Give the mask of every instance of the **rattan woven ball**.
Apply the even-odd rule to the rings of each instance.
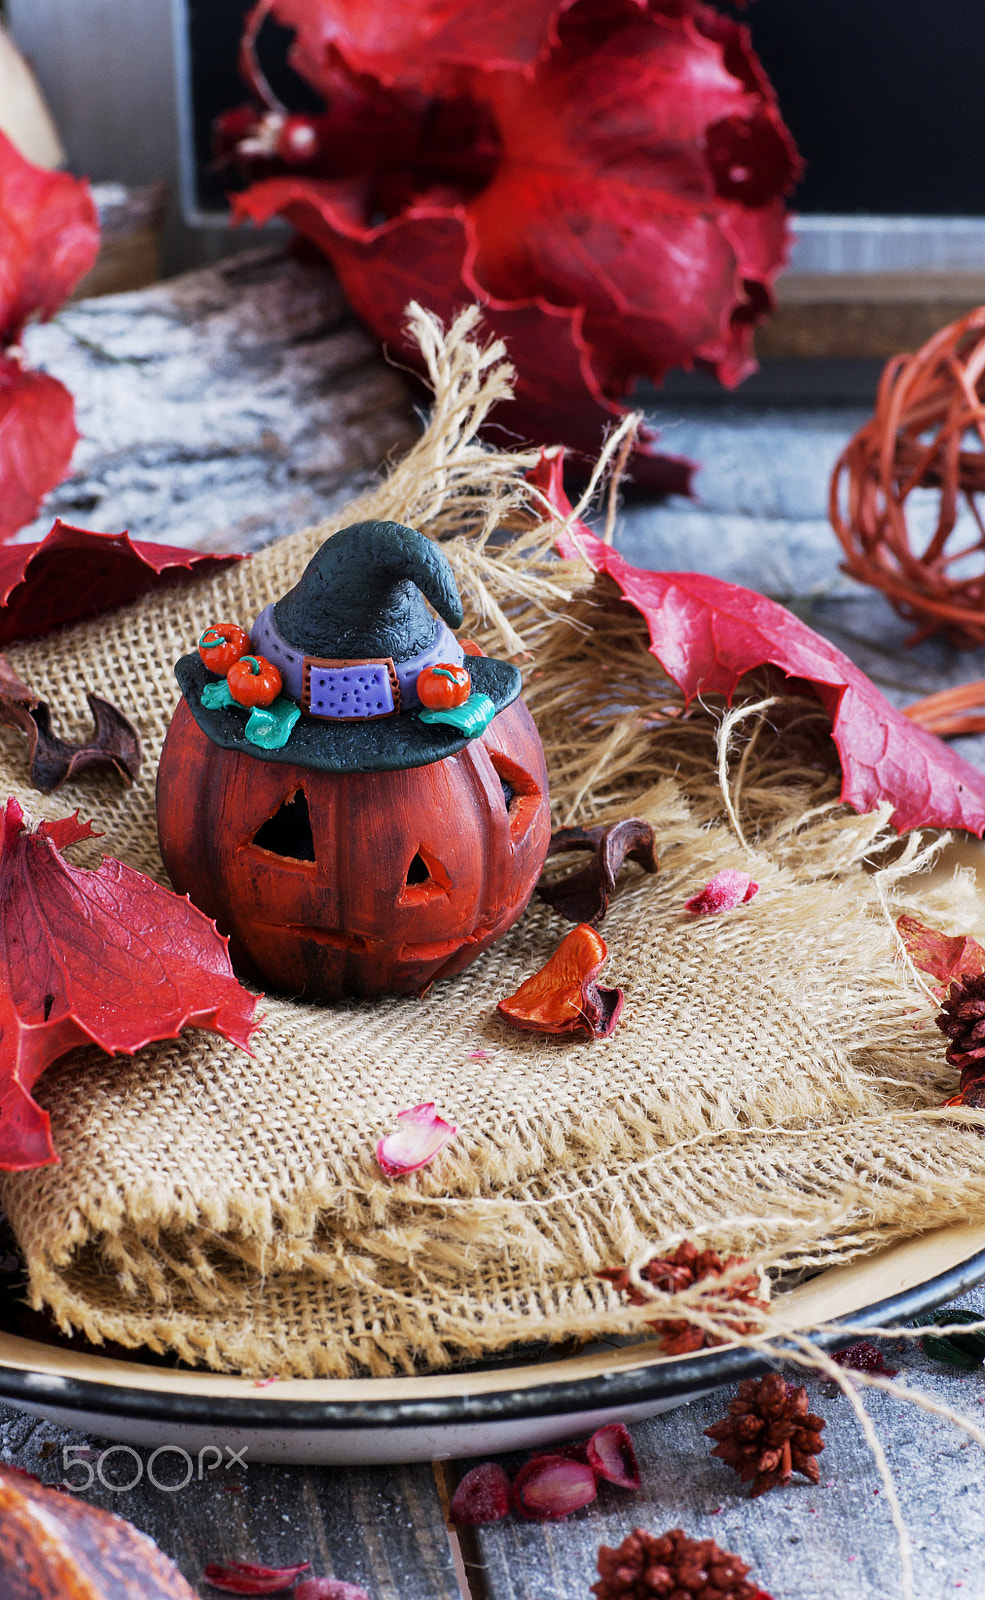
[[[829,504],[831,522],[846,554],[843,569],[858,580],[881,589],[902,617],[919,624],[909,643],[941,629],[960,645],[985,645],[985,520],[977,498],[985,489],[985,309],[983,305],[938,332],[917,352],[892,357],[882,373],[873,417],[855,434],[838,459],[831,478]]]

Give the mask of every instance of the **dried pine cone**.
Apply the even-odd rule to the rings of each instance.
[[[715,1251],[708,1249],[699,1252],[692,1242],[685,1240],[670,1257],[651,1260],[642,1270],[640,1276],[658,1290],[668,1293],[678,1293],[700,1280],[721,1275],[737,1266],[743,1265],[746,1258],[730,1256],[723,1260]],[[685,1320],[656,1319],[648,1323],[660,1337],[665,1355],[678,1355],[725,1342],[706,1330]],[[723,1292],[730,1301],[747,1304],[758,1309],[766,1309],[766,1302],[759,1297],[759,1275],[752,1273],[725,1286]],[[596,1275],[609,1281],[635,1305],[647,1304],[647,1297],[631,1282],[626,1268],[603,1270]],[[753,1331],[756,1323],[729,1317],[729,1325],[738,1335]]]
[[[803,1475],[816,1484],[820,1479],[816,1457],[824,1447],[821,1432],[825,1426],[824,1419],[809,1413],[806,1388],[787,1383],[780,1374],[771,1373],[761,1378],[742,1381],[737,1398],[730,1402],[728,1417],[703,1431],[718,1442],[711,1454],[722,1459],[737,1472],[743,1482],[753,1481],[752,1498],[778,1485],[788,1483],[794,1471]]]
[[[949,1104],[957,1103],[981,1108],[985,1106],[985,975],[979,974],[957,979],[951,986],[936,1019],[937,1025],[950,1039],[945,1056],[949,1063],[960,1068],[960,1093]]]
[[[603,1545],[598,1552],[599,1581],[591,1589],[597,1600],[771,1600],[756,1584],[745,1579],[750,1567],[731,1552],[722,1551],[713,1540],[692,1540],[678,1527],[659,1537],[637,1528],[615,1549]]]

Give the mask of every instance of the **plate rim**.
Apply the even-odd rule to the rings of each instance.
[[[733,1345],[676,1358],[658,1357],[623,1372],[605,1372],[528,1387],[504,1389],[476,1395],[427,1396],[404,1399],[266,1399],[157,1390],[0,1364],[0,1399],[37,1408],[41,1403],[64,1410],[189,1426],[226,1426],[269,1432],[296,1430],[334,1432],[472,1425],[626,1408],[690,1392],[711,1389],[767,1370],[775,1363],[758,1351]],[[839,1344],[841,1323],[873,1327],[888,1319],[911,1317],[956,1297],[985,1280],[985,1247],[930,1278],[835,1320],[814,1338],[821,1349]]]

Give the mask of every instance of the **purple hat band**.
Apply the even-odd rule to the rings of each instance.
[[[282,638],[273,621],[273,601],[258,615],[250,634],[254,650],[279,668],[286,694],[303,706],[311,716],[324,719],[363,720],[421,707],[416,688],[417,677],[424,668],[442,663],[461,665],[465,659],[462,646],[441,618],[437,618],[434,642],[420,654],[400,662],[385,660],[324,663],[321,658],[308,656]]]

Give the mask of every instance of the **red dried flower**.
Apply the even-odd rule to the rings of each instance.
[[[787,1383],[779,1373],[770,1373],[759,1379],[744,1380],[737,1396],[729,1405],[727,1418],[703,1431],[717,1442],[711,1454],[722,1459],[737,1472],[742,1482],[752,1481],[752,1498],[788,1482],[795,1471],[816,1484],[820,1478],[816,1457],[824,1448],[821,1432],[826,1425],[823,1419],[809,1412],[806,1388]]]
[[[616,1548],[601,1546],[598,1553],[599,1582],[591,1587],[596,1600],[692,1600],[770,1600],[770,1596],[747,1578],[749,1566],[733,1553],[721,1550],[713,1540],[692,1540],[678,1527],[658,1537],[638,1527]]]
[[[496,1010],[506,1021],[519,1030],[560,1037],[584,1031],[597,1040],[612,1035],[620,1016],[624,997],[622,989],[609,989],[597,983],[597,976],[608,955],[607,946],[597,931],[587,924],[579,924],[561,942],[543,967],[525,981],[515,993],[499,1001]]]
[[[640,1277],[660,1291],[675,1295],[696,1283],[715,1278],[745,1264],[745,1257],[731,1256],[724,1259],[714,1250],[699,1251],[692,1242],[685,1239],[669,1257],[652,1259],[641,1270]],[[734,1316],[729,1308],[733,1302],[765,1311],[767,1304],[759,1295],[760,1284],[758,1274],[752,1273],[724,1284],[714,1298],[714,1309],[736,1335],[746,1334],[756,1327],[756,1322]],[[656,1319],[646,1324],[659,1335],[665,1355],[679,1355],[723,1343],[724,1339],[684,1319]],[[604,1269],[597,1274],[626,1295],[632,1305],[648,1304],[647,1296],[632,1283],[627,1268]]]
[[[883,1352],[870,1341],[862,1340],[854,1343],[834,1353],[831,1360],[846,1369],[872,1373],[889,1377],[896,1376],[898,1369],[890,1369],[885,1365]]]
[[[238,143],[231,123],[224,136],[261,171],[279,171],[235,199],[236,214],[261,223],[281,213],[328,254],[356,311],[409,361],[421,360],[404,333],[405,305],[414,298],[444,318],[478,300],[491,333],[503,336],[518,370],[517,395],[505,420],[510,428],[594,453],[604,427],[639,374],[658,380],[672,367],[700,363],[731,386],[752,370],[751,328],[772,307],[772,285],[787,250],[784,199],[800,167],[746,29],[698,0],[503,1],[491,7],[409,0],[396,12],[380,0],[260,0],[248,23],[248,43],[268,12],[296,30],[292,64],[326,99],[297,162],[284,150],[284,114],[254,70],[252,83],[270,108]],[[637,453],[634,475],[654,487],[686,489],[691,464],[656,454],[650,434]]]

